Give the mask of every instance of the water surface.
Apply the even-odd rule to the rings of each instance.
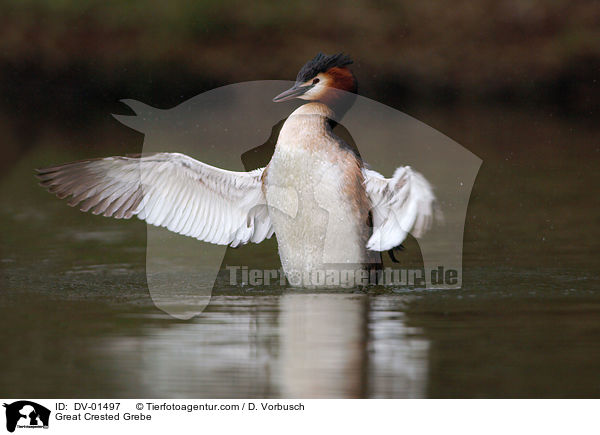
[[[443,110],[424,108],[412,114],[444,132],[484,160],[470,202],[465,232],[463,289],[427,291],[401,288],[319,293],[276,288],[262,289],[218,285],[204,314],[189,321],[175,320],[154,307],[145,284],[145,224],[138,221],[115,221],[74,211],[39,188],[32,176],[34,167],[89,157],[137,152],[143,138],[105,116],[82,123],[81,128],[57,122],[39,125],[25,133],[21,121],[4,116],[0,126],[8,150],[0,185],[3,202],[0,217],[2,227],[0,321],[1,328],[0,395],[11,397],[585,397],[600,396],[600,307],[598,263],[600,208],[598,203],[600,126],[556,116],[550,109],[532,112],[474,108]],[[228,251],[223,266],[251,256],[278,268],[275,242]],[[419,265],[420,253],[415,240],[408,240],[401,259],[406,266]]]

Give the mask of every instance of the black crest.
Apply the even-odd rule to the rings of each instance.
[[[352,59],[348,56],[342,53],[331,55],[325,55],[322,53],[318,53],[314,58],[306,63],[300,70],[297,76],[296,83],[302,83],[308,81],[318,74],[326,71],[334,67],[343,67],[353,63]]]

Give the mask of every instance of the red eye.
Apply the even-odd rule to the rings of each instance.
[[[315,78],[312,83],[314,85],[320,82],[321,81],[317,78]]]

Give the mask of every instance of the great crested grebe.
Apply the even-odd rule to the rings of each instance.
[[[100,158],[65,164],[38,170],[41,185],[62,199],[69,197],[69,206],[81,205],[81,211],[128,219],[135,215],[148,223],[207,242],[235,247],[250,242],[258,243],[275,234],[283,269],[287,276],[295,275],[294,284],[306,287],[344,285],[356,279],[356,273],[375,268],[381,263],[381,252],[399,247],[409,232],[418,238],[431,226],[435,198],[430,185],[422,175],[407,166],[397,168],[392,178],[385,178],[377,172],[366,168],[357,152],[332,132],[332,121],[339,119],[352,103],[357,89],[356,79],[348,67],[353,61],[343,54],[327,56],[320,53],[300,69],[294,86],[274,98],[275,103],[295,98],[310,101],[297,109],[288,117],[280,131],[273,156],[266,167],[246,172],[234,172],[214,167],[179,153],[159,153],[145,156]],[[343,271],[343,279],[315,285],[308,275]]]

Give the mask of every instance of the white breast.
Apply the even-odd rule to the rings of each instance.
[[[350,177],[352,185],[348,185],[348,171],[357,165],[353,154],[339,146],[338,139],[332,135],[326,124],[326,118],[319,114],[306,114],[296,111],[288,119],[282,128],[274,155],[268,166],[265,182],[265,190],[269,211],[277,239],[283,268],[291,283],[311,287],[329,286],[321,283],[329,272],[331,279],[346,279],[348,273],[354,274],[354,270],[363,270],[369,256],[365,247],[370,231],[364,218],[367,209],[360,213],[350,195],[356,189],[365,189],[361,180]]]

